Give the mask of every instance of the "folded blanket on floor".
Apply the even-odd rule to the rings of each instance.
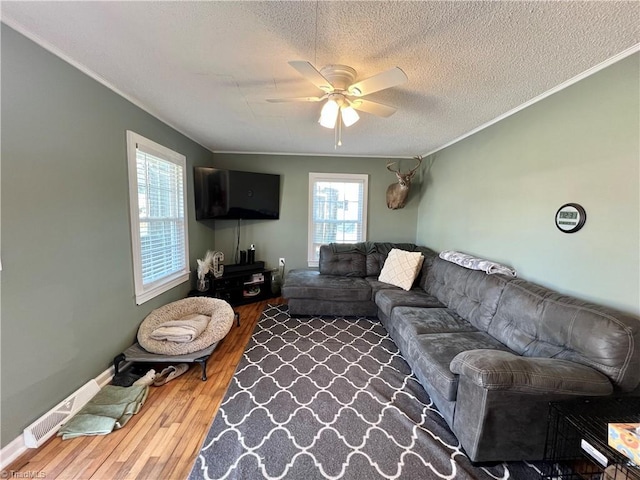
[[[126,425],[130,418],[140,410],[147,398],[149,386],[141,386],[121,387],[112,385],[107,385],[91,400],[66,423],[60,429],[57,434],[64,440],[81,436],[96,435],[105,435]]]
[[[116,419],[109,417],[105,417],[93,415],[88,415],[77,413],[68,424],[62,427],[58,434],[64,440],[75,438],[82,436],[86,436],[105,435],[112,432],[115,429]],[[61,429],[65,429],[64,433]]]
[[[439,254],[439,257],[445,260],[469,269],[480,270],[488,274],[502,274],[514,277],[518,276],[515,269],[489,260],[479,258],[463,253],[455,251],[444,251]]]
[[[165,340],[180,343],[187,343],[196,339],[207,327],[210,320],[210,316],[199,314],[190,314],[177,320],[165,322],[151,332],[150,337],[151,339],[160,341]]]

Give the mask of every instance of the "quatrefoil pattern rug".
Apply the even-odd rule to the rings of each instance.
[[[290,479],[303,480],[326,479],[534,479],[540,474],[534,465],[520,462],[499,465],[488,468],[477,468],[472,465],[428,396],[419,384],[386,331],[377,320],[362,318],[290,318],[286,305],[269,307],[263,312],[190,475],[190,479]]]

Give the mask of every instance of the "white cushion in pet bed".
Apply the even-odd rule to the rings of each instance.
[[[147,351],[159,354],[178,355],[190,353],[204,349],[224,338],[232,326],[234,318],[234,311],[226,301],[208,297],[192,297],[170,303],[151,312],[143,321],[139,328],[137,337],[140,344]],[[164,323],[180,319],[192,314],[208,315],[211,319],[203,332],[192,341],[187,343],[162,340],[153,340],[150,334]]]

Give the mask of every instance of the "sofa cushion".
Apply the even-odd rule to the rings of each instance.
[[[589,366],[608,376],[614,384],[625,391],[634,389],[640,381],[640,321],[636,318],[608,308],[595,305],[566,296],[524,280],[517,279],[510,282],[504,291],[494,318],[487,332],[521,355],[531,357],[545,357],[563,359]]]
[[[334,252],[329,245],[324,245],[320,247],[319,260],[319,272],[323,274],[332,275],[336,275],[352,277],[366,277],[366,255],[357,251],[349,252]]]
[[[385,262],[379,277],[379,281],[391,284],[399,287],[406,291],[410,290],[413,283],[418,274],[424,260],[423,255],[419,252],[410,252],[398,249],[392,249]]]
[[[366,265],[366,275],[371,276],[378,277],[383,267],[385,261],[390,251],[395,248],[411,252],[417,249],[416,245],[412,243],[401,243],[379,242],[372,242],[372,248],[367,252]]]
[[[437,257],[438,259],[438,254],[432,250],[425,247],[417,247],[416,251],[423,253],[424,259],[422,267],[419,273],[415,283],[416,286],[426,291],[426,288],[425,288],[429,270],[431,269],[434,262]]]
[[[444,308],[425,308],[403,307],[396,307],[393,312],[390,319],[396,326],[396,331],[407,340],[418,335],[442,333],[471,332],[477,332],[478,330],[466,320],[460,317],[451,310]]]
[[[377,293],[384,290],[394,290],[398,292],[404,292],[404,291],[393,285],[384,282],[380,282],[377,278],[371,277],[366,277],[365,279],[371,287],[372,291],[372,296],[371,300],[373,301],[376,297]]]
[[[454,333],[418,334],[408,341],[406,349],[401,351],[420,380],[420,378],[428,379],[429,383],[447,400],[452,401],[457,398],[458,376],[450,371],[450,364],[453,358],[461,352],[478,349],[489,349],[506,351],[510,350],[485,332],[457,332]]]
[[[288,300],[288,309],[291,316],[338,316],[345,317],[349,316],[364,317],[375,317],[377,312],[375,304],[370,301],[346,301],[324,300],[306,298],[292,298]]]
[[[428,272],[424,289],[462,317],[468,320],[479,330],[486,331],[496,311],[499,299],[505,287],[512,279],[501,275],[488,275],[484,272],[468,269],[435,257],[431,267]]]
[[[373,277],[377,278],[379,276],[385,262],[387,255],[379,252],[374,252],[366,256],[366,276]]]
[[[398,306],[415,307],[445,307],[440,303],[438,299],[419,289],[413,289],[407,292],[396,287],[379,290],[375,295],[374,299],[379,309],[387,316],[391,317],[393,309]]]
[[[320,274],[318,271],[301,269],[288,272],[282,289],[282,293],[285,298],[307,298],[319,300],[344,301],[371,301],[371,285],[363,278]]]

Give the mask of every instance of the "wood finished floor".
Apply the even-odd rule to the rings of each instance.
[[[5,469],[1,478],[89,479],[100,480],[133,479],[182,480],[187,478],[211,423],[217,411],[248,341],[260,316],[267,303],[274,304],[284,303],[283,299],[279,298],[234,308],[240,315],[241,327],[234,326],[209,359],[207,365],[208,381],[201,381],[201,368],[195,364],[183,375],[161,387],[151,387],[148,398],[140,413],[134,416],[124,428],[105,436],[85,437],[63,441],[55,436],[39,449],[29,450]]]

